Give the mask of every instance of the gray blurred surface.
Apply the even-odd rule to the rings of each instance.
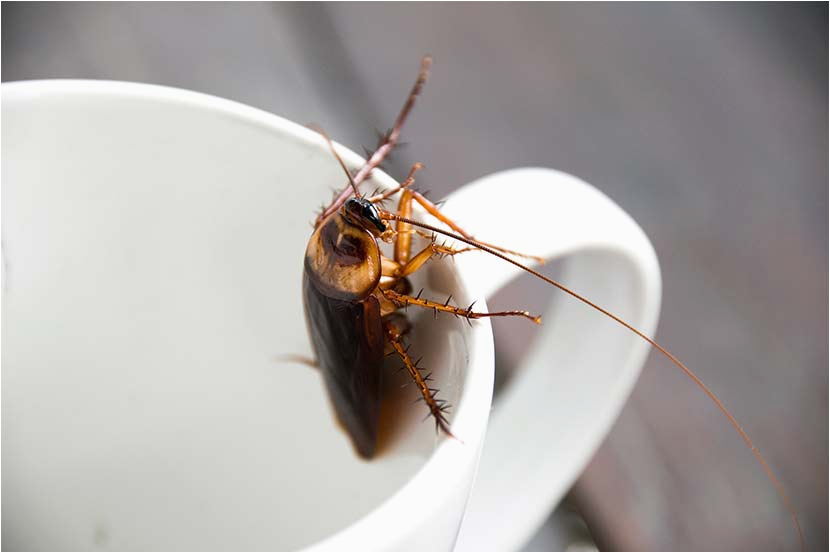
[[[828,41],[826,4],[372,4],[2,4],[2,80],[66,77],[130,80],[177,86],[242,101],[300,122],[319,122],[338,140],[354,148],[375,143],[374,129],[386,129],[402,102],[424,52],[436,58],[431,80],[404,133],[407,143],[389,169],[400,178],[413,160],[427,163],[419,182],[437,198],[480,175],[520,165],[544,165],[570,172],[601,188],[633,216],[652,239],[662,264],[665,296],[658,339],[688,362],[735,413],[784,484],[799,513],[810,549],[828,549],[828,238]],[[749,451],[704,395],[662,358],[652,356],[625,411],[570,495],[602,549],[792,549],[798,546],[785,509]],[[513,326],[499,326],[499,353],[508,365],[521,345]],[[533,549],[560,548],[553,522],[528,545]],[[526,301],[516,286],[498,299],[511,307]],[[513,198],[504,198],[520,210],[524,198]]]

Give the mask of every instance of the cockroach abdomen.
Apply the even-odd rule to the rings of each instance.
[[[343,300],[327,296],[318,289],[306,270],[303,280],[303,290],[306,318],[315,355],[325,380],[328,393],[339,419],[347,430],[358,453],[365,458],[371,458],[375,452],[380,406],[380,378],[384,349],[384,341],[379,302],[373,295],[357,301]]]

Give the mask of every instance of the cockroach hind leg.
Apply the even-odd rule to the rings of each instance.
[[[422,369],[419,365],[422,359],[413,361],[408,352],[409,346],[403,345],[401,332],[392,321],[388,320],[384,324],[384,329],[387,341],[399,355],[409,373],[410,379],[403,387],[415,384],[419,392],[419,399],[427,405],[428,412],[424,420],[431,416],[435,418],[437,428],[448,436],[461,442],[452,432],[445,414],[449,411],[450,405],[446,400],[437,398],[438,389],[428,386],[427,381],[431,380],[432,372],[428,373],[426,377],[422,374]]]

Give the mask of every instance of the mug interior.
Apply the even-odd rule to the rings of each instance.
[[[143,85],[68,82],[4,84],[2,109],[3,365],[2,380],[3,546],[14,549],[298,549],[323,539],[367,515],[413,478],[445,440],[424,417],[425,406],[411,404],[418,393],[393,361],[387,369],[381,454],[370,462],[360,461],[335,420],[318,370],[280,359],[282,355],[312,356],[302,307],[301,280],[305,248],[317,210],[345,180],[340,167],[314,133],[256,110],[194,94]],[[473,331],[457,320],[411,310],[413,355],[433,372],[442,394],[461,417]],[[436,263],[415,277],[415,286],[442,300],[450,293],[460,303],[471,303],[448,264]],[[393,184],[380,173],[366,189]],[[349,153],[350,166],[360,161]]]

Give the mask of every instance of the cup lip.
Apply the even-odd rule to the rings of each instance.
[[[494,375],[494,348],[491,322],[485,318],[475,321],[467,330],[468,362],[453,420],[453,432],[463,440],[443,439],[416,473],[404,484],[360,519],[305,547],[311,550],[373,549],[378,550],[395,548],[400,535],[390,533],[389,528],[406,527],[409,535],[425,524],[436,508],[450,503],[450,499],[458,495],[459,475],[467,474],[471,483],[477,467],[492,400]],[[39,79],[2,82],[0,86],[3,111],[16,102],[36,101],[40,98],[71,95],[128,98],[172,104],[179,104],[236,119],[264,130],[283,134],[310,146],[327,150],[325,143],[317,132],[275,114],[235,101],[204,93],[163,85],[113,80],[77,79]],[[351,169],[362,166],[364,158],[335,141],[335,147]],[[371,177],[382,188],[396,187],[397,181],[378,168]],[[471,290],[466,276],[453,269],[461,287]],[[486,311],[487,305],[483,298],[476,301],[479,308]],[[469,485],[463,492],[464,505],[473,486]]]

